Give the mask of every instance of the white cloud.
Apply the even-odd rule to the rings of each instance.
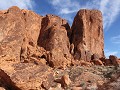
[[[87,9],[97,9],[101,10],[103,14],[104,28],[105,29],[107,30],[116,19],[119,14],[120,10],[120,0],[88,0],[84,1],[84,4],[82,3],[78,0],[73,0],[75,1],[71,0],[52,0],[50,1],[49,1],[54,7],[56,11],[56,13],[60,15],[61,16],[63,16],[67,14],[67,18],[72,19],[71,16],[72,14],[77,13],[77,11],[80,9],[84,9],[82,8]]]
[[[34,2],[31,0],[0,0],[0,10],[4,10],[7,9],[12,6],[17,6],[22,9],[33,9]]]
[[[77,12],[80,8],[80,3],[79,5],[78,1],[74,1],[74,2],[71,0],[50,0],[49,2],[52,4],[55,9],[55,13],[61,16],[62,17],[67,19],[70,23],[71,24],[72,24],[73,18],[72,19],[72,14]]]
[[[120,35],[116,36],[111,38],[112,43],[120,44]]]
[[[80,6],[78,2],[74,1],[74,3],[70,0],[53,0],[49,1],[54,7],[57,11],[58,9],[58,13],[61,14],[68,14],[73,13],[77,11],[78,11]]]
[[[111,55],[117,55],[118,53],[118,51],[115,51],[105,50],[105,55],[107,58]]]
[[[104,18],[104,26],[105,28],[109,28],[110,25],[111,27],[111,25],[116,19],[119,14],[120,10],[120,0],[102,0],[101,3],[100,7],[101,5],[100,10],[102,11]]]

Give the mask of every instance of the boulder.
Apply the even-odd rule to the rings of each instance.
[[[51,87],[47,90],[65,90],[60,86],[62,85],[58,83],[56,87]]]
[[[93,59],[95,60],[91,60],[93,61],[95,65],[104,65],[102,61],[98,59]]]
[[[61,79],[61,84],[64,86],[62,87],[66,87],[70,85],[71,81],[69,77],[69,75],[65,74],[67,75],[63,75]]]
[[[112,63],[110,59],[105,59],[104,62],[105,65],[108,66],[112,65]]]
[[[92,54],[98,54],[100,58],[104,56],[104,45],[103,30],[102,15],[102,13],[100,11],[96,10],[86,10],[85,9],[78,11],[78,12],[74,19],[71,30],[72,34],[71,35],[71,43],[73,43],[75,48],[75,53],[81,52],[81,50],[90,51],[91,51]],[[82,54],[81,57],[83,56]]]
[[[0,87],[3,87],[3,89],[8,90],[22,90],[16,86],[15,85],[14,81],[13,83],[12,81],[8,75],[1,69],[0,70]]]
[[[118,62],[118,58],[116,56],[112,55],[110,55],[109,58],[111,61],[112,65],[116,65],[114,66],[119,65]]]

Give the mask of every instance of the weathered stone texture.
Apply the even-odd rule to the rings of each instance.
[[[50,66],[55,67],[63,67],[65,63],[65,67],[68,63],[69,62],[70,62],[71,55],[70,52],[70,45],[67,31],[70,31],[70,28],[66,20],[60,18],[60,17],[53,15],[45,15],[47,16],[43,18],[42,23],[42,27],[40,33],[40,35],[38,41],[38,45],[45,48],[45,50],[50,51],[49,55],[48,56],[48,61],[50,65]]]
[[[9,8],[6,12],[2,13],[0,13],[0,56],[2,59],[6,57],[8,60],[12,60],[10,59],[14,60],[16,59],[20,60],[20,52],[23,39],[24,33],[20,33],[23,32],[24,32],[25,28],[25,23],[21,12],[19,8],[17,7],[13,7]]]
[[[42,54],[45,52],[39,52],[45,50],[41,50],[38,46],[37,48],[37,43],[40,32],[41,26],[42,17],[39,15],[38,15],[31,11],[27,10],[20,10],[18,7],[14,6],[5,11],[0,13],[0,45],[0,56],[1,60],[6,60],[19,61],[17,62],[22,61],[24,62],[25,60],[29,61],[31,58],[29,57],[37,55],[42,56]]]
[[[84,53],[83,49],[84,50],[87,51],[91,51],[93,55],[94,54],[98,54],[101,57],[105,56],[104,55],[104,45],[103,30],[102,15],[102,13],[100,11],[96,10],[80,10],[75,17],[71,30],[72,30],[71,39],[71,43],[74,43],[75,47],[75,53],[82,52],[80,53]]]

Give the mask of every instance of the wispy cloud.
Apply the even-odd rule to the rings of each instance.
[[[102,11],[104,18],[104,26],[105,28],[109,28],[111,25],[116,19],[119,14],[120,10],[120,0],[101,0],[100,9]]]
[[[58,13],[61,14],[68,14],[76,12],[78,10],[79,10],[80,5],[79,4],[77,1],[72,2],[74,1],[71,0],[52,0],[50,1],[49,1],[54,7],[57,11],[58,9]]]
[[[111,55],[117,55],[118,53],[118,51],[115,51],[105,50],[105,55],[107,58]]]
[[[120,44],[120,35],[116,36],[111,38],[112,43]]]
[[[50,0],[49,3],[54,6],[52,7],[55,9],[55,13],[68,20],[70,24],[72,24],[73,18],[73,14],[77,12],[80,8],[80,3],[79,5],[78,1],[74,0],[74,2],[71,0]]]
[[[32,0],[0,0],[0,10],[4,10],[7,9],[12,6],[17,6],[23,9],[31,9],[32,10],[34,5],[34,1]]]
[[[98,9],[103,13],[104,29],[106,29],[107,30],[116,19],[119,14],[120,10],[120,0],[87,0],[83,2],[81,2],[78,0],[73,0],[75,1],[71,0],[50,0],[49,2],[52,4],[56,11],[56,13],[60,15],[61,16],[66,16],[66,19],[72,19],[71,16],[72,14],[77,13],[77,11],[80,9],[84,9],[82,8],[87,9]]]

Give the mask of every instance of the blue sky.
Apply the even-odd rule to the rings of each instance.
[[[12,6],[17,6],[21,8],[22,9],[27,9],[32,10],[37,13],[41,15],[52,14],[58,15],[63,18],[67,19],[70,24],[72,24],[74,17],[76,14],[78,10],[83,9],[97,9],[101,11],[103,15],[104,27],[104,32],[105,50],[105,54],[107,57],[112,54],[112,55],[116,55],[116,56],[120,57],[120,0],[0,0],[0,10],[2,10],[7,9]]]

